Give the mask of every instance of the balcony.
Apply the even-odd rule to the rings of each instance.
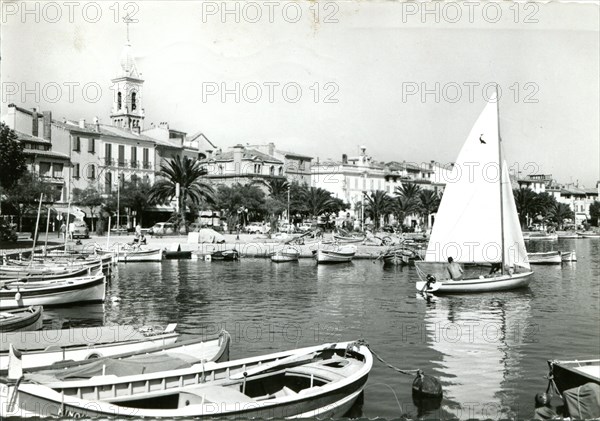
[[[115,161],[110,157],[106,157],[105,159],[104,157],[104,165],[107,166],[113,166],[115,165]]]
[[[143,169],[151,169],[152,167],[150,162],[145,161],[144,163],[143,161]]]

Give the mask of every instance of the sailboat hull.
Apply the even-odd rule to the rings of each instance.
[[[426,281],[420,281],[415,284],[418,291],[436,294],[469,293],[490,292],[516,289],[526,287],[530,284],[532,272],[525,272],[509,275],[502,275],[493,277],[485,278],[466,279],[457,281],[447,280],[438,281],[434,284],[431,284],[429,288],[426,288]]]

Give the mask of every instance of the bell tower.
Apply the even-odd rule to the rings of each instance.
[[[133,21],[127,16],[124,20],[127,26],[127,41],[123,48],[120,59],[120,66],[116,77],[111,80],[113,93],[113,102],[110,116],[112,121],[113,126],[129,129],[139,133],[143,130],[144,110],[142,107],[142,89],[144,81],[137,69],[129,37],[129,24]]]

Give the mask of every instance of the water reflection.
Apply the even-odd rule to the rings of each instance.
[[[428,342],[431,349],[441,354],[436,370],[444,387],[445,399],[442,410],[459,418],[504,418],[514,416],[511,403],[504,401],[502,395],[506,384],[515,381],[518,374],[522,356],[520,348],[532,326],[528,324],[530,314],[532,294],[527,290],[518,292],[472,296],[455,296],[439,299],[428,303],[425,316]]]

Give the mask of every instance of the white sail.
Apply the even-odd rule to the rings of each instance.
[[[461,150],[446,185],[441,203],[436,216],[425,260],[429,262],[441,262],[450,257],[459,262],[498,262],[502,260],[502,232],[501,227],[498,117],[495,96],[486,106],[474,125]]]
[[[502,194],[503,200],[504,234],[504,250],[505,264],[509,266],[518,266],[522,268],[530,269],[527,252],[522,233],[519,219],[513,194],[512,185],[509,177],[508,166],[505,160],[503,166]]]

